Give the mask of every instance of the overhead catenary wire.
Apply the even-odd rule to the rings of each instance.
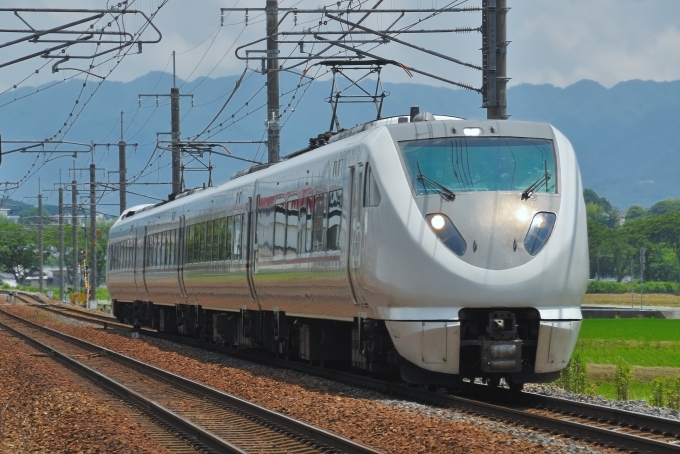
[[[129,47],[122,55],[111,57],[96,65],[99,66],[116,58],[116,63],[110,68],[108,73],[99,83],[93,92],[89,96],[76,116],[71,122],[71,124],[63,134],[63,138],[75,123],[82,113],[87,105],[94,95],[99,89],[108,76],[119,66],[125,56],[127,56],[133,47]],[[138,31],[137,36],[141,36],[148,27],[150,23],[162,8],[170,0],[162,0],[155,11],[151,14],[149,22],[146,22],[144,26]],[[45,163],[34,170],[33,169],[40,155],[37,156],[35,161],[24,177],[20,180],[22,183],[29,180],[31,176],[41,170]],[[72,117],[76,107],[79,103],[83,91],[82,89],[67,119]],[[9,194],[4,194],[0,204],[1,205],[16,192],[17,188]],[[61,128],[52,138],[53,139],[63,132]],[[86,82],[89,77],[89,73],[85,78]],[[50,154],[48,158],[52,156]]]

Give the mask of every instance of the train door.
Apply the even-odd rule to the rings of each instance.
[[[134,247],[135,256],[134,263],[134,278],[136,290],[138,296],[146,293],[143,277],[145,261],[145,254],[146,250],[145,243],[145,237],[146,227],[137,227],[135,232]]]
[[[253,274],[256,264],[256,231],[257,227],[256,214],[257,210],[253,206],[253,198],[249,196],[248,201],[246,219],[247,226],[246,247],[246,265],[247,279],[252,299],[259,305],[257,294],[254,284],[253,278]],[[257,199],[259,203],[259,195]]]
[[[147,235],[148,234],[147,227],[144,227],[143,232],[143,241],[142,241],[144,253],[143,252],[142,271],[142,279],[143,285],[144,295],[148,297],[148,289],[146,281],[146,265],[148,261],[147,254],[150,254],[149,245]]]
[[[353,300],[355,304],[359,304],[355,294],[356,289],[358,286],[358,275],[361,263],[361,246],[362,224],[362,196],[363,192],[362,187],[364,172],[364,167],[360,164],[359,165],[350,167],[350,196],[349,229],[348,256],[347,265],[350,282],[352,289]]]
[[[184,238],[186,233],[185,231],[186,217],[182,215],[179,220],[179,229],[176,248],[178,281],[180,292],[183,298],[188,298],[184,282],[184,267],[186,250],[184,246],[185,242]]]

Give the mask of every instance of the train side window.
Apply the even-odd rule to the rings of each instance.
[[[367,162],[366,167],[365,177],[364,192],[364,207],[379,206],[381,199],[381,195],[376,182],[374,173],[371,166]]]
[[[168,267],[172,265],[172,249],[173,245],[172,242],[174,230],[170,230],[166,231],[166,246],[165,251],[166,254],[165,263]]]
[[[172,229],[170,232],[170,252],[169,265],[171,266],[175,266],[177,261],[176,257],[176,253],[177,247],[176,249],[177,237],[177,229]]]
[[[233,260],[240,260],[242,257],[241,253],[242,233],[242,217],[244,217],[240,214],[234,216],[234,225],[233,248]]]
[[[226,245],[225,243],[226,260],[232,260],[232,244],[233,222],[233,216],[228,216],[226,224]]]
[[[158,264],[159,259],[158,261],[159,251],[160,253],[158,234],[154,234],[152,238],[152,266],[156,267]]]
[[[145,266],[151,266],[151,258],[152,260],[151,251],[152,239],[152,235],[147,235],[147,240],[145,245],[146,249],[145,262]]]
[[[226,218],[220,218],[218,222],[217,241],[217,260],[221,261],[225,260],[225,254]]]
[[[160,248],[159,255],[159,266],[164,267],[166,264],[167,250],[166,252],[167,242],[166,232],[164,231],[159,233],[159,250]]]
[[[300,216],[299,218],[299,209],[300,201],[296,197],[295,199],[288,201],[287,209],[286,228],[286,245],[285,254],[297,254],[298,250],[298,233]]]
[[[213,226],[214,222],[211,220],[206,222],[206,257],[205,261],[210,263],[213,259],[212,255],[213,247]]]
[[[212,261],[219,261],[219,238],[220,240],[219,224],[220,220],[216,219],[212,222],[213,227],[212,230]]]
[[[313,223],[313,219],[314,201],[313,197],[307,197],[306,202],[305,236],[304,241],[305,252],[312,252],[312,243]]]
[[[209,261],[210,252],[208,248],[209,244],[208,229],[209,225],[208,221],[201,223],[201,262]]]
[[[164,253],[163,264],[164,267],[168,267],[170,264],[170,246],[171,248],[170,240],[171,230],[167,230],[163,232],[163,242],[164,244],[163,249]]]
[[[299,238],[298,242],[299,248],[299,252],[302,253],[306,252],[306,237],[307,227],[306,223],[307,215],[307,211],[306,198],[299,198],[299,220],[300,218]]]
[[[149,248],[149,252],[148,256],[149,260],[149,266],[152,267],[154,266],[155,256],[155,247],[154,242],[155,238],[153,234],[151,236],[150,234]]]
[[[324,251],[324,236],[326,224],[326,193],[314,195],[313,229],[312,236],[312,252]]]
[[[206,258],[206,222],[204,222],[199,224],[199,255],[199,262],[205,262]]]
[[[189,225],[189,234],[187,235],[188,241],[188,248],[189,252],[188,255],[189,263],[196,263],[197,261],[198,244],[197,225]]]
[[[274,229],[273,250],[273,254],[275,257],[284,255],[285,246],[286,224],[286,205],[284,199],[276,199],[274,214]]]
[[[341,224],[342,210],[342,190],[337,190],[329,193],[328,224],[326,244],[326,250],[331,251],[336,250],[340,250]]]

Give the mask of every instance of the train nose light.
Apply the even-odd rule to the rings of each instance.
[[[438,214],[428,214],[426,218],[432,229],[439,239],[446,247],[460,257],[466,252],[467,245],[464,239],[447,215],[436,213]]]
[[[552,232],[556,218],[555,213],[543,212],[539,212],[534,217],[524,241],[524,245],[525,249],[530,255],[535,256],[544,246],[547,242]]]
[[[436,230],[441,230],[445,225],[445,221],[442,215],[435,215],[431,217],[430,222],[431,226]]]
[[[466,127],[468,128],[463,128],[463,132],[465,136],[477,136],[481,135],[483,131],[481,128],[477,127]]]

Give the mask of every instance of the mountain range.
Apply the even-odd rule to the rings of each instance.
[[[680,107],[680,82],[626,81],[608,89],[593,81],[583,80],[565,88],[543,85],[519,84],[508,89],[508,111],[513,119],[549,122],[563,132],[574,144],[585,185],[621,209],[636,204],[647,207],[662,199],[679,197],[680,144],[676,137]],[[164,199],[170,190],[168,185],[157,185],[170,181],[169,153],[155,149],[157,133],[168,133],[170,125],[169,91],[172,75],[153,72],[130,82],[85,83],[81,78],[64,81],[50,88],[51,84],[13,89],[0,95],[0,132],[3,140],[41,140],[69,130],[64,140],[76,142],[110,144],[97,147],[94,159],[98,169],[97,180],[117,181],[118,161],[117,143],[120,137],[119,112],[124,111],[125,140],[139,146],[128,146],[128,180],[155,184],[130,186],[129,205],[154,201],[133,193]],[[283,75],[281,84],[283,120],[281,156],[307,146],[309,138],[328,130],[332,110],[326,102],[331,88],[330,80],[318,80],[311,84],[292,75]],[[264,136],[266,89],[263,75],[250,72],[221,115],[201,138],[218,141],[262,140]],[[470,118],[483,118],[486,110],[480,109],[481,96],[474,92],[416,84],[383,83],[384,90],[389,94],[384,103],[383,116],[407,114],[411,106],[419,106],[421,110]],[[182,138],[200,133],[216,115],[235,86],[237,77],[198,78],[191,82],[179,82],[182,94],[193,94],[193,100],[183,96],[181,106]],[[74,162],[69,153],[45,155],[6,152],[16,147],[3,142],[3,159],[0,168],[0,181],[18,181],[30,170],[40,169],[41,190],[53,190],[60,177],[64,183],[74,177],[68,168],[86,169],[93,157],[81,153]],[[339,120],[343,128],[376,118],[373,105],[350,104],[340,106]],[[216,184],[226,181],[234,172],[247,166],[246,162],[213,156],[212,180]],[[233,155],[257,161],[266,161],[266,150],[262,144],[226,144]],[[37,196],[37,179],[33,176],[17,190],[8,190],[4,195],[15,200]],[[199,186],[208,181],[207,172],[192,172],[185,175],[187,187]],[[100,210],[116,214],[117,193],[102,198]],[[75,170],[76,178],[84,183],[90,179],[86,171]],[[44,203],[53,205],[57,202],[53,191]],[[185,158],[188,167],[199,168],[198,162]],[[138,94],[156,94],[160,96],[139,98]]]

